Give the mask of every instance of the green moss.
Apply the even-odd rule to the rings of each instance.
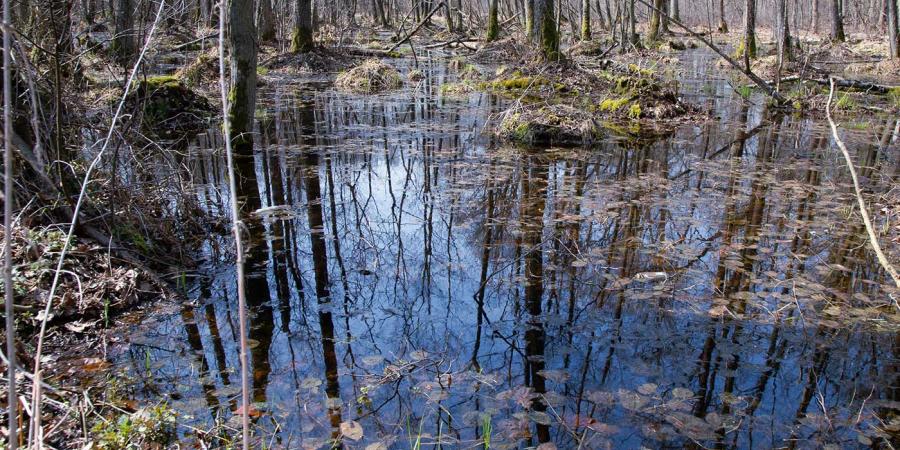
[[[633,119],[637,119],[641,117],[642,113],[642,110],[640,104],[636,102],[635,102],[631,104],[631,105],[628,112],[628,116]]]
[[[614,112],[619,110],[623,108],[627,103],[631,101],[631,97],[622,97],[620,98],[609,98],[605,99],[601,102],[599,106],[599,110],[603,112]]]
[[[307,52],[313,49],[314,44],[313,39],[313,30],[305,27],[298,27],[300,28],[295,28],[292,34],[290,50],[293,53],[300,53]]]
[[[887,95],[891,103],[894,107],[900,108],[900,87],[890,88]]]
[[[147,91],[154,91],[162,88],[171,87],[179,87],[181,83],[178,77],[171,75],[159,75],[148,77],[144,80],[140,80],[139,82]]]
[[[843,111],[848,111],[856,108],[857,104],[855,100],[847,93],[842,93],[839,97],[835,103],[835,109]]]
[[[268,74],[269,73],[269,69],[265,67],[259,66],[258,66],[256,72],[257,70],[257,75],[264,76]]]

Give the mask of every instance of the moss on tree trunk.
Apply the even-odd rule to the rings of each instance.
[[[489,7],[489,13],[487,30],[486,37],[486,41],[490,42],[496,40],[499,34],[498,9],[498,0],[491,0]]]
[[[228,12],[231,22],[231,32],[229,38],[229,42],[231,49],[231,78],[232,84],[229,96],[229,108],[228,112],[231,122],[231,139],[237,152],[243,154],[249,153],[252,149],[252,121],[254,116],[256,95],[257,67],[256,30],[253,14],[247,14],[247,11],[253,11],[253,0],[228,0]]]
[[[296,13],[294,27],[291,37],[290,51],[294,53],[307,52],[312,50],[314,44],[313,39],[312,9],[311,0],[297,0],[296,9]]]

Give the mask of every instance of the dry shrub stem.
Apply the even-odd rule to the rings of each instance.
[[[232,229],[235,241],[235,247],[236,255],[235,260],[239,309],[240,354],[241,374],[242,408],[241,414],[242,426],[242,446],[243,450],[249,450],[249,412],[250,406],[249,383],[247,356],[248,350],[246,300],[244,281],[244,254],[241,237],[241,222],[239,212],[231,136],[231,122],[229,113],[228,91],[225,75],[225,29],[227,9],[225,7],[225,0],[220,2],[219,27],[219,79],[223,119],[223,128],[229,184],[232,221]]]
[[[900,276],[897,271],[888,260],[881,248],[873,226],[865,205],[855,168],[848,150],[839,135],[837,127],[831,115],[831,105],[835,89],[835,82],[833,78],[830,79],[830,90],[826,107],[826,116],[830,126],[832,134],[836,144],[842,153],[852,178],[856,197],[862,218],[871,244],[879,262],[893,280],[896,286],[900,289]]]
[[[43,449],[43,439],[41,423],[41,372],[40,368],[44,339],[54,296],[59,283],[60,274],[64,272],[62,268],[67,253],[74,234],[78,216],[85,197],[87,188],[93,171],[108,148],[114,134],[126,100],[146,53],[149,48],[162,15],[166,2],[161,1],[155,18],[147,35],[146,41],[130,73],[121,97],[100,151],[91,162],[84,176],[77,201],[72,215],[72,219],[59,257],[43,314],[40,318],[41,323],[34,360],[34,380],[32,392],[33,406],[29,435],[29,447],[35,449]]]

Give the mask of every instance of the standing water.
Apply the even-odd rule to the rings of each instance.
[[[700,78],[713,59],[696,52],[682,68],[687,99],[715,111],[716,120],[683,127],[666,138],[637,140],[612,136],[591,148],[540,150],[499,145],[489,131],[512,101],[487,94],[444,95],[440,86],[456,79],[446,59],[435,55],[418,62],[425,79],[392,93],[370,96],[343,94],[321,84],[274,83],[262,92],[255,152],[238,160],[238,190],[247,220],[253,428],[267,448],[525,448],[678,448],[865,447],[895,440],[900,424],[900,338],[896,319],[897,293],[876,262],[857,216],[849,175],[822,121],[779,116],[733,94],[725,81]],[[198,258],[202,268],[185,286],[186,303],[161,307],[132,328],[114,350],[116,368],[133,381],[137,398],[166,401],[180,415],[184,440],[197,439],[201,430],[227,436],[229,427],[239,427],[240,389],[235,278],[227,237],[211,238]],[[900,172],[896,118],[864,123],[847,133],[867,192],[875,198],[891,194]],[[193,142],[186,163],[202,188],[196,194],[209,213],[227,218],[227,189],[219,132],[213,129]]]

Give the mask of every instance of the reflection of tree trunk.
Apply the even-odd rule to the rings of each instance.
[[[522,198],[522,213],[523,243],[527,252],[524,256],[525,262],[525,301],[529,316],[526,327],[525,336],[529,385],[538,396],[546,392],[545,378],[539,373],[545,368],[545,333],[542,318],[543,284],[543,255],[542,246],[543,220],[549,171],[537,157],[529,156],[526,178],[522,180],[523,187]],[[537,435],[539,442],[548,442],[550,438],[548,425],[537,424]],[[547,406],[541,397],[533,399],[532,409],[539,412],[546,411]]]
[[[485,235],[480,261],[481,267],[479,281],[480,281],[479,288],[475,296],[477,305],[476,318],[476,336],[471,361],[472,365],[478,370],[480,366],[478,362],[478,354],[480,349],[484,311],[484,302],[490,258],[493,242],[494,190],[490,183],[487,189],[487,199],[485,209],[485,221],[483,227]]]
[[[263,246],[249,244],[246,260],[247,271],[245,284],[248,308],[255,313],[255,318],[249,327],[248,338],[259,344],[250,349],[252,365],[253,391],[253,401],[265,401],[269,375],[271,370],[269,356],[274,328],[274,318],[270,303],[271,297],[266,269],[267,255]],[[242,205],[246,210],[254,211],[262,206],[254,159],[250,156],[237,156],[235,160],[237,196],[242,200]],[[252,241],[259,238],[263,232],[261,224],[255,220],[246,220]]]
[[[314,149],[305,149],[302,159],[303,166],[306,171],[304,178],[307,203],[307,213],[313,262],[316,298],[319,305],[319,320],[322,337],[323,357],[326,370],[326,390],[329,414],[332,430],[332,438],[336,443],[340,438],[341,406],[335,343],[335,333],[331,308],[330,284],[326,248],[319,170],[319,156]],[[302,118],[309,124],[312,120],[312,110]]]
[[[181,313],[182,322],[184,325],[188,343],[193,353],[198,359],[198,379],[201,380],[201,388],[204,392],[204,396],[211,413],[215,415],[218,411],[219,405],[218,398],[214,393],[215,389],[215,385],[209,381],[209,366],[203,345],[199,328],[197,324],[194,311],[191,305],[186,303],[182,306]]]

